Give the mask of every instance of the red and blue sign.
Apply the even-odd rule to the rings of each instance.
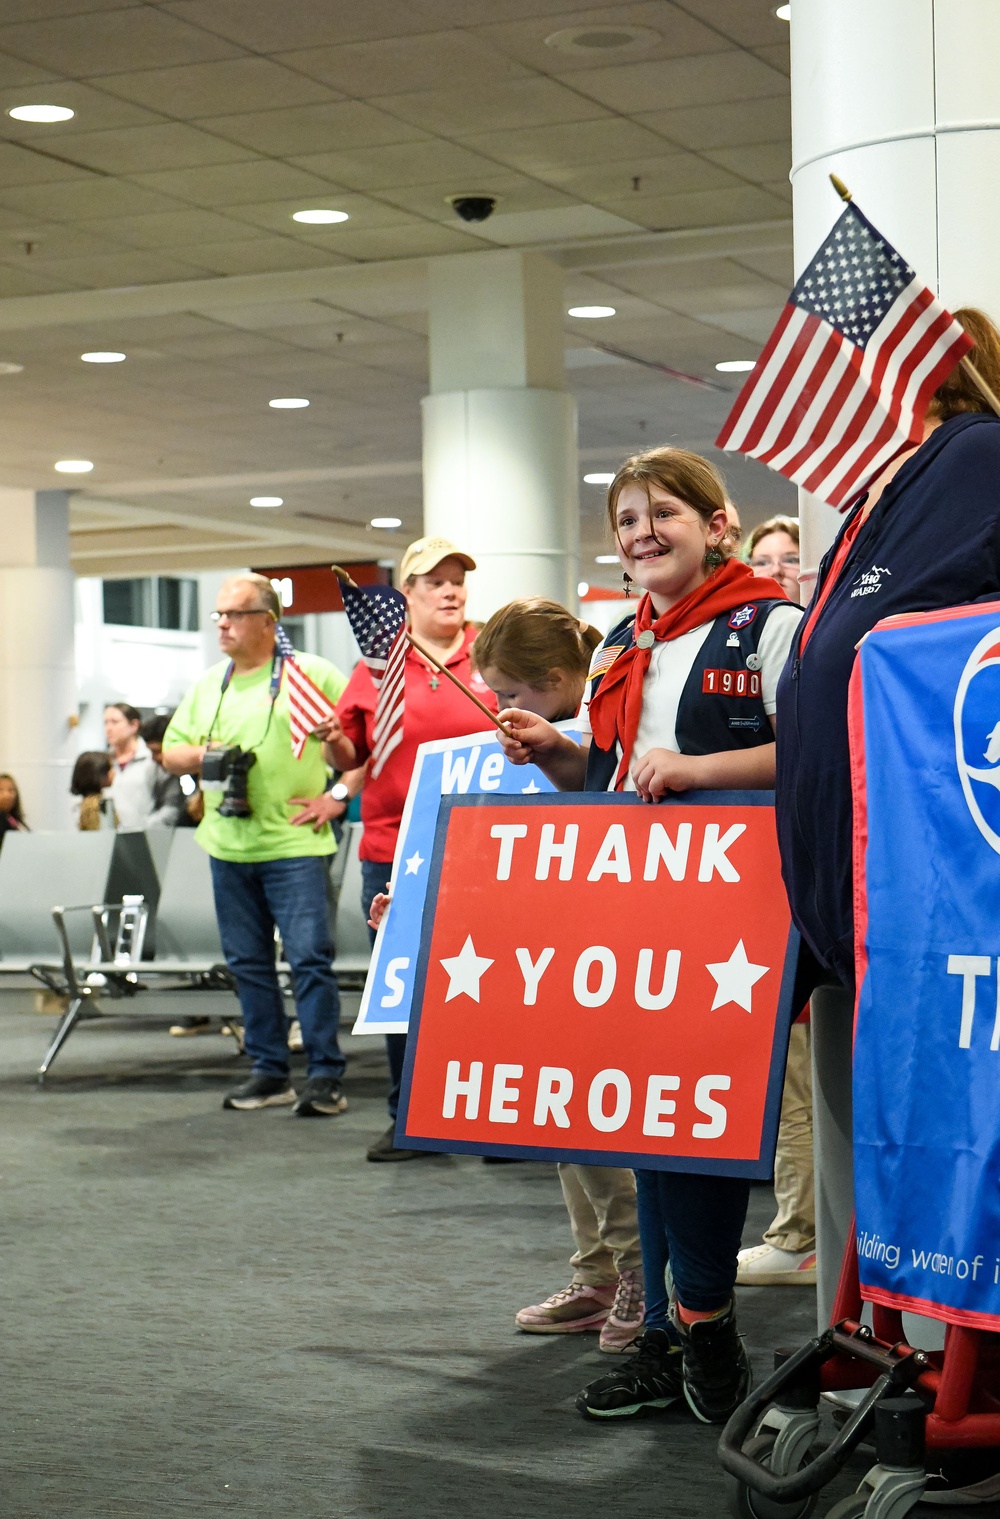
[[[855,1182],[860,1280],[865,1298],[975,1328],[1000,1331],[1000,913],[1000,606],[999,602],[885,619],[862,643],[851,687],[851,729],[856,821],[855,891],[859,990],[854,1061]]]
[[[781,879],[771,793],[694,793],[653,808],[621,795],[470,796],[442,798],[417,972],[397,1137],[408,1147],[765,1177],[771,1173],[790,1020],[795,942]]]

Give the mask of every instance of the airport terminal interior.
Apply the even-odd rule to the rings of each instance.
[[[844,208],[826,177],[833,169],[944,302],[1000,313],[990,184],[999,137],[997,0],[102,0],[0,0],[0,1162],[4,1402],[0,1508],[11,1519],[178,1519],[182,1516],[541,1519],[807,1519],[818,1499],[766,1500],[727,1475],[715,1452],[725,1415],[705,1421],[688,1394],[642,1395],[631,1417],[588,1417],[583,1389],[631,1364],[643,1325],[633,1174],[624,1160],[633,1263],[615,1253],[600,1210],[589,1266],[575,1259],[557,1147],[538,1160],[471,1143],[410,1150],[387,1102],[404,1035],[362,1022],[372,893],[384,889],[394,846],[361,817],[393,748],[351,698],[380,660],[351,611],[350,583],[391,609],[448,566],[469,594],[437,652],[488,702],[489,670],[468,662],[473,634],[514,598],[546,597],[602,638],[638,605],[607,520],[608,488],[626,459],[661,447],[700,454],[724,476],[736,556],[808,604],[819,563],[844,518],[772,468],[715,442],[807,262]],[[276,615],[324,713],[295,742],[294,692],[281,732],[311,758],[339,806],[267,853],[213,852],[197,761],[182,762],[267,659],[260,711],[272,722],[283,670]],[[827,1324],[840,1260],[817,1259],[811,1191],[801,1232],[782,1235],[781,1139],[776,1184],[767,1159],[752,1172],[734,1304],[754,1379]],[[278,1051],[261,1044],[239,980],[252,913],[282,1022]],[[461,717],[423,737],[445,741],[492,725],[413,651],[426,701],[449,698]],[[861,1519],[854,1492],[875,1456],[861,1443],[824,1488],[816,1512]],[[313,912],[276,903],[284,866],[312,867]],[[317,1030],[339,987],[341,1072]],[[854,1405],[823,1398],[816,1439],[833,1440]],[[226,771],[225,838],[253,826]],[[318,922],[319,972],[295,941],[305,919]],[[717,1308],[683,1319],[674,1301],[684,1351]],[[580,1328],[579,1286],[597,1282],[597,1313]],[[384,971],[387,1009],[403,998],[399,959]],[[767,1078],[774,1144],[783,1068]],[[242,880],[253,910],[215,907]],[[563,1172],[595,1173],[611,1142]],[[393,888],[427,865],[415,845]],[[145,776],[158,799],[133,812]]]

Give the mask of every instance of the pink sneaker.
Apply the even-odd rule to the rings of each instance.
[[[644,1283],[641,1273],[634,1271],[625,1271],[619,1276],[613,1306],[600,1332],[599,1349],[611,1353],[620,1353],[631,1349],[634,1342],[642,1331],[644,1320]]]
[[[595,1286],[574,1282],[552,1295],[543,1303],[524,1308],[515,1315],[515,1322],[518,1328],[528,1333],[571,1333],[597,1329],[603,1326],[616,1299],[615,1286]]]

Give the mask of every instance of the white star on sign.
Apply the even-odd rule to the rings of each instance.
[[[457,956],[442,959],[440,963],[449,977],[449,988],[445,998],[446,1003],[461,994],[467,995],[478,1003],[480,999],[480,979],[494,961],[477,954],[470,934]]]
[[[742,938],[727,961],[705,966],[718,984],[711,1010],[715,1010],[732,1002],[740,1006],[747,1012],[752,1012],[752,988],[768,971],[770,967],[753,964],[748,959]]]
[[[404,874],[408,875],[412,874],[417,875],[421,866],[424,862],[423,858],[419,855],[419,852],[416,852],[405,860],[406,869]]]
[[[540,789],[532,780],[526,787],[522,788],[522,794],[540,794]]]

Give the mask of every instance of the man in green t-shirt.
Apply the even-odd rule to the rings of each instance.
[[[332,1116],[348,1106],[340,1088],[345,1062],[338,1043],[339,1002],[327,908],[327,857],[336,849],[323,796],[328,777],[322,749],[329,722],[317,726],[297,759],[292,749],[289,673],[275,647],[280,601],[267,578],[245,573],[221,586],[214,618],[224,659],[208,670],[179,704],[163,740],[162,765],[174,774],[201,774],[206,751],[241,749],[254,757],[244,779],[249,815],[232,815],[233,790],[205,789],[205,814],[196,836],[210,857],[215,904],[225,959],[236,981],[252,1068],[251,1078],[226,1096],[223,1107],[240,1110],[287,1105],[299,1116]],[[275,967],[274,928],[278,928],[293,978],[296,1007],[309,1066],[306,1084],[298,1096],[290,1084],[286,1013]],[[333,704],[345,689],[346,679],[331,663],[314,656],[295,654],[295,664]]]

